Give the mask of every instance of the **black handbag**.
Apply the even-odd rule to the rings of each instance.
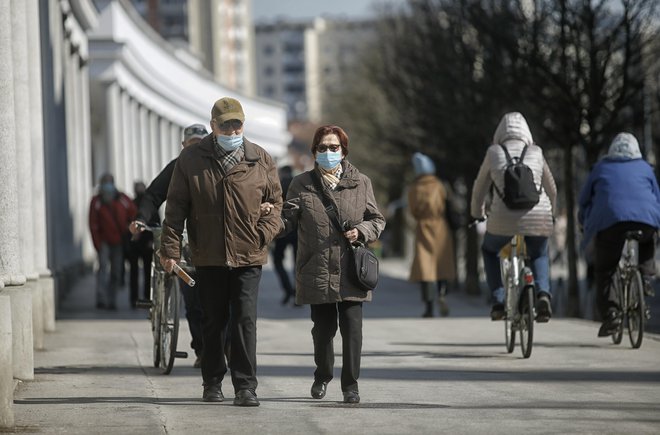
[[[361,289],[365,291],[374,290],[378,282],[379,266],[378,259],[373,252],[366,247],[362,242],[357,241],[349,244],[349,250],[351,257],[349,275],[354,283]],[[331,222],[338,231],[342,233],[351,229],[353,227],[347,222],[341,223],[338,216],[336,205],[328,190],[324,188],[318,172],[314,169],[312,176],[315,186],[320,193],[323,204]]]

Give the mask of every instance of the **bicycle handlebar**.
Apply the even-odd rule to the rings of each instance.
[[[175,263],[173,267],[172,272],[176,274],[180,278],[190,287],[194,287],[196,283],[194,279],[184,270],[176,263]],[[145,230],[153,232],[157,229],[160,227],[154,227],[150,226],[136,220],[136,226]],[[160,258],[160,253],[155,254]]]

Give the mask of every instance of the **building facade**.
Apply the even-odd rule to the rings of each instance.
[[[191,50],[202,59],[203,64],[220,84],[243,94],[255,95],[254,38],[254,31],[252,19],[252,0],[188,0],[188,31]]]
[[[314,22],[305,32],[305,75],[308,118],[314,122],[324,122],[324,114],[328,98],[334,93],[340,90],[345,80],[350,80],[350,71],[360,61],[359,57],[361,52],[375,37],[373,21],[352,21],[340,19],[336,20],[317,18]]]
[[[282,102],[286,104],[289,120],[307,120],[307,105],[305,75],[305,30],[311,26],[311,22],[291,22],[279,21],[275,23],[263,23],[255,26],[255,58],[257,93],[260,96]]]

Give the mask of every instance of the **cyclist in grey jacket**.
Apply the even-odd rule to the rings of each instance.
[[[549,274],[548,239],[553,230],[553,211],[555,207],[557,190],[552,174],[544,158],[542,149],[534,143],[529,127],[523,115],[517,112],[504,114],[495,132],[492,144],[488,149],[472,189],[471,214],[474,219],[482,219],[488,214],[487,229],[482,246],[482,251],[487,282],[493,298],[491,313],[491,320],[501,320],[504,315],[504,291],[500,271],[498,253],[510,240],[513,235],[524,235],[525,240],[536,282],[537,296],[537,322],[547,322],[551,316],[551,292]],[[533,208],[526,210],[510,210],[497,192],[504,192],[504,174],[507,163],[506,156],[500,145],[504,146],[512,157],[519,157],[524,147],[527,146],[524,163],[532,169],[535,187],[541,188],[539,201]]]

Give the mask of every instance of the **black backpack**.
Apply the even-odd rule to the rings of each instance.
[[[541,189],[537,189],[534,180],[533,173],[530,167],[524,164],[523,160],[528,147],[525,145],[521,153],[520,157],[511,157],[506,147],[500,144],[505,154],[507,164],[504,170],[504,190],[502,193],[493,182],[494,188],[509,210],[528,210],[534,207],[540,200]]]

